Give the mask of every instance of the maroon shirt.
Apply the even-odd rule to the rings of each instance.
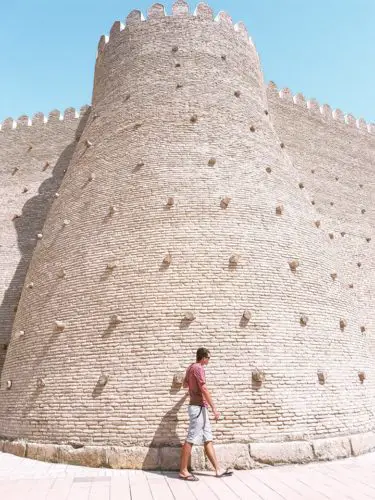
[[[189,404],[194,405],[198,405],[208,407],[207,401],[204,399],[201,388],[206,383],[205,376],[205,372],[203,366],[199,363],[192,363],[188,368],[185,377],[184,384],[188,386],[189,390],[190,400]]]

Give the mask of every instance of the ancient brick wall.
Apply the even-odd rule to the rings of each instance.
[[[0,374],[6,352],[6,347],[9,341],[15,313],[27,270],[37,239],[37,234],[41,232],[46,216],[54,195],[58,189],[75,147],[75,133],[81,120],[78,113],[73,109],[67,109],[62,117],[59,111],[53,111],[47,118],[38,112],[31,121],[26,115],[17,120],[7,119],[1,124],[0,137],[0,189],[1,195],[0,220]]]
[[[356,227],[357,215],[347,216],[340,195],[336,193],[332,212],[317,212],[333,195],[324,183],[312,190],[304,168],[305,150],[292,147],[300,132],[290,124],[282,125],[285,110],[272,95],[268,101],[256,51],[242,24],[233,27],[230,17],[222,12],[214,22],[211,9],[201,3],[194,16],[188,13],[186,3],[178,0],[168,18],[159,4],[152,7],[145,22],[137,10],[128,15],[125,27],[116,21],[108,38],[100,39],[95,76],[92,110],[48,214],[26,278],[1,379],[0,402],[0,427],[2,436],[43,443],[62,443],[133,448],[136,466],[143,465],[137,450],[140,446],[152,455],[148,447],[177,446],[186,434],[186,397],[176,381],[192,359],[198,346],[205,345],[213,351],[207,377],[224,420],[215,425],[215,438],[221,444],[303,440],[337,437],[372,430],[375,388],[371,346],[361,327],[372,324],[363,302],[370,283],[362,281],[358,291],[347,284],[361,282],[351,260],[343,264],[343,254],[354,256],[354,249],[342,251],[337,233]],[[372,227],[361,211],[357,233],[368,253],[371,247],[365,237]],[[304,130],[312,132],[314,116],[305,110]],[[366,131],[366,153],[371,162],[371,140]],[[350,167],[346,169],[345,191],[349,190]],[[350,155],[359,155],[361,147],[356,143]],[[366,267],[370,267],[371,255],[366,253]]]
[[[337,255],[334,265],[337,276],[336,285],[348,289],[357,300],[364,336],[374,350],[374,338],[373,333],[375,324],[374,295],[375,273],[374,231],[375,219],[375,124],[367,124],[362,120],[356,120],[352,115],[345,115],[339,110],[333,110],[327,105],[322,106],[314,100],[307,100],[300,94],[293,97],[288,89],[278,90],[273,83],[268,86],[268,97],[272,122],[280,139],[285,142],[286,150],[304,185],[304,190],[316,213],[316,220],[320,221],[319,229],[325,239],[330,239],[330,243]]]

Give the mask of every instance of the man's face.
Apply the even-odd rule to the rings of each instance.
[[[209,362],[210,358],[210,355],[206,356],[208,357],[203,358],[204,363],[203,363],[205,367]]]

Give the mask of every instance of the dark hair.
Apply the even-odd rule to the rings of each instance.
[[[196,353],[196,358],[197,362],[201,361],[204,358],[208,358],[210,355],[210,351],[207,349],[202,347],[198,349]]]

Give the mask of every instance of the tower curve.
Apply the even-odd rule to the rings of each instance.
[[[193,16],[184,1],[177,1],[169,17],[159,3],[151,7],[146,21],[138,10],[128,16],[125,27],[116,21],[108,39],[102,37],[98,48],[91,113],[45,223],[26,278],[1,379],[0,428],[4,438],[25,440],[27,455],[99,465],[135,467],[175,467],[186,428],[186,396],[181,387],[181,375],[201,345],[208,347],[212,355],[207,377],[223,417],[214,430],[221,450],[233,450],[233,465],[246,468],[268,460],[272,452],[308,460],[316,458],[322,438],[339,445],[340,453],[350,453],[349,436],[371,430],[374,404],[374,372],[356,301],[342,276],[334,276],[337,257],[327,229],[318,227],[317,212],[305,193],[304,186],[272,124],[258,55],[242,24],[234,25],[225,12],[214,18],[211,8],[200,3]],[[199,451],[195,459],[200,466],[203,459]]]

